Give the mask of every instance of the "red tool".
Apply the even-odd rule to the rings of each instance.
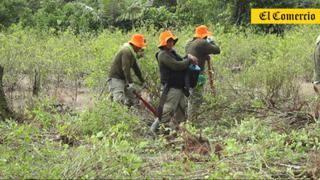
[[[157,112],[157,110],[149,103],[144,99],[142,98],[140,94],[139,94],[135,91],[132,92],[137,96],[138,100],[139,99],[143,102],[144,106],[153,113],[155,117],[158,117]]]

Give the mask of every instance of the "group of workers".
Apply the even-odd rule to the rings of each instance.
[[[157,131],[161,124],[168,128],[176,130],[177,126],[188,118],[191,119],[197,117],[196,110],[201,104],[203,100],[204,83],[206,78],[204,70],[206,62],[210,60],[210,54],[220,54],[220,48],[212,39],[212,34],[204,24],[196,27],[194,37],[185,45],[185,56],[182,56],[173,48],[179,39],[170,31],[168,30],[161,33],[159,39],[158,51],[156,57],[160,71],[161,93],[160,104],[158,109],[161,109],[161,118],[157,119],[159,123],[155,122],[151,127],[151,131]],[[131,75],[131,68],[141,82],[144,88],[146,85],[140,69],[137,60],[142,57],[146,46],[145,37],[141,34],[133,34],[130,41],[124,44],[114,57],[108,79],[109,91],[114,101],[120,102],[128,106],[133,106],[139,102],[135,94],[136,88]]]
[[[210,62],[210,55],[220,53],[220,48],[212,39],[212,34],[205,25],[196,26],[194,37],[185,45],[185,56],[182,56],[173,48],[179,39],[169,30],[165,31],[160,34],[158,46],[159,50],[156,54],[156,58],[158,63],[160,72],[161,92],[160,103],[159,107],[160,117],[151,126],[151,130],[156,131],[159,127],[159,123],[172,129],[176,129],[178,124],[188,119],[194,119],[198,116],[197,111],[203,101],[204,84],[206,79],[205,71],[205,66],[206,62]],[[128,106],[134,106],[140,102],[135,95],[136,88],[131,77],[131,68],[141,82],[143,87],[146,87],[145,81],[140,70],[137,60],[143,56],[146,45],[144,36],[141,34],[133,34],[130,41],[124,44],[114,57],[108,79],[109,91],[114,101],[120,102]],[[316,92],[320,93],[320,35],[316,41],[316,45],[314,53],[315,75],[313,84]],[[194,78],[191,72],[196,72]]]

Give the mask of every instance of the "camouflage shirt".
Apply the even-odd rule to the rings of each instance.
[[[190,63],[190,59],[186,58],[188,57],[183,58],[174,50],[160,50],[157,54],[156,56],[159,64],[160,72],[160,79],[162,84],[167,84],[171,87],[179,88],[183,88],[185,85],[185,81],[186,71]]]
[[[220,48],[213,42],[209,43],[207,40],[203,39],[193,39],[188,42],[185,48],[186,54],[190,54],[198,58],[198,64],[203,72],[204,69],[206,60],[208,60],[210,59],[209,55],[212,54],[219,54],[220,52]]]
[[[117,53],[113,60],[113,61],[109,74],[109,78],[115,78],[119,79],[124,80],[128,83],[132,83],[133,81],[131,75],[131,67],[134,71],[134,72],[141,82],[144,82],[141,71],[137,63],[136,56],[131,48],[129,44],[125,44]]]
[[[314,61],[315,65],[314,72],[314,82],[319,83],[320,83],[320,42],[318,42],[315,48],[314,53]]]

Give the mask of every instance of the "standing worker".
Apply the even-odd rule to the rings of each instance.
[[[144,83],[144,79],[143,79],[141,71],[138,65],[137,60],[143,56],[143,48],[145,48],[145,40],[143,35],[139,34],[133,34],[130,41],[124,44],[120,50],[117,53],[113,60],[113,63],[110,70],[108,82],[109,82],[109,90],[114,101],[120,102],[130,107],[131,106],[138,104],[138,101],[133,93],[136,90],[131,76],[131,69],[133,69],[135,74],[142,83]]]
[[[315,110],[315,117],[317,120],[320,116],[320,104],[319,100],[320,90],[320,35],[319,35],[316,41],[314,53],[314,79],[313,83],[315,92],[316,92],[318,97],[317,98],[317,102]]]
[[[316,41],[314,53],[314,66],[315,64],[314,73],[314,79],[313,83],[315,87],[315,88],[319,86],[320,84],[320,35],[319,35]]]
[[[197,64],[197,59],[191,55],[189,55],[183,58],[173,49],[174,46],[179,39],[173,35],[171,31],[165,31],[160,34],[160,42],[159,46],[160,51],[155,55],[158,61],[160,72],[160,78],[161,84],[162,94],[160,98],[160,103],[158,111],[159,112],[160,122],[156,120],[151,127],[151,131],[155,132],[159,128],[159,123],[176,131],[178,124],[186,120],[186,98],[185,81],[187,69],[190,64]],[[173,120],[173,116],[175,119]]]
[[[190,54],[194,56],[198,59],[198,64],[201,68],[200,73],[198,80],[197,86],[191,90],[191,94],[188,101],[188,119],[193,120],[197,118],[197,113],[196,113],[201,104],[202,104],[203,100],[204,85],[206,80],[205,71],[205,63],[210,61],[210,54],[220,54],[220,49],[211,38],[212,34],[213,33],[209,32],[207,26],[203,25],[199,25],[201,26],[196,27],[194,38],[188,42],[185,48],[187,54]]]

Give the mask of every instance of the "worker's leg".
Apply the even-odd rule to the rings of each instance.
[[[110,82],[109,80],[109,90],[112,96],[112,99],[117,102],[124,103],[126,98],[125,97],[125,82],[122,80],[114,78],[111,78]]]
[[[166,100],[164,104],[162,116],[161,121],[162,125],[163,123],[167,128],[169,125],[169,123],[171,119],[175,114],[175,110],[176,111],[178,106],[180,102],[181,96],[183,93],[181,89],[170,88],[170,89],[168,92]]]

